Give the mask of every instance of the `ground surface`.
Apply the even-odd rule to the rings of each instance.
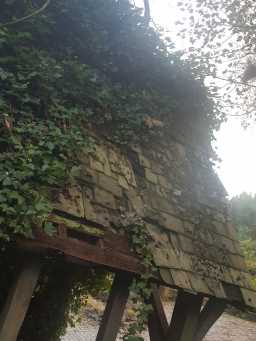
[[[232,316],[228,314],[224,314],[210,331],[208,335],[205,339],[205,341],[256,341],[256,322],[252,322],[246,321],[237,317]],[[80,325],[73,329],[69,329],[66,335],[61,341],[95,341],[96,335],[97,335],[98,325],[97,317],[91,312],[85,311],[85,317]],[[145,341],[149,341],[148,337],[145,333]],[[166,310],[170,311],[170,307],[166,307]]]

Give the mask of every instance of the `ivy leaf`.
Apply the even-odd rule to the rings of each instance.
[[[1,194],[0,195],[0,203],[3,203],[7,201],[7,200],[6,196],[5,196]]]
[[[56,227],[50,222],[45,222],[44,225],[44,230],[49,236],[50,234],[50,236],[55,234],[56,232]]]
[[[12,184],[12,180],[8,177],[5,177],[3,181],[3,186],[10,186]]]
[[[19,205],[23,204],[24,200],[23,196],[22,196],[16,191],[10,191],[8,194],[9,198],[14,199],[16,199]]]
[[[81,166],[73,166],[70,171],[70,175],[74,178],[78,177],[81,171]]]
[[[4,81],[5,80],[8,78],[9,74],[9,73],[3,70],[4,69],[0,67],[0,79]]]

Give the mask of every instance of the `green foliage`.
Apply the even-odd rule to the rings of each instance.
[[[247,266],[249,270],[253,276],[253,284],[256,290],[256,196],[251,195],[246,193],[242,193],[242,194],[238,196],[231,199],[232,213],[233,219],[237,229],[239,238],[241,242],[241,247],[245,256]]]
[[[73,326],[79,319],[82,306],[86,305],[88,295],[95,295],[106,292],[109,288],[110,284],[110,277],[106,272],[98,270],[94,270],[84,267],[79,267],[75,265],[68,265],[61,261],[48,258],[44,265],[26,317],[17,340],[32,341],[58,341],[65,333],[66,327],[69,325]],[[1,273],[0,289],[1,287],[0,298],[0,307],[6,299],[10,283],[12,283],[17,274],[23,254],[20,253],[8,246],[5,251],[1,251],[0,256],[0,266],[6,270]]]
[[[72,173],[72,169],[75,164],[74,156],[78,148],[86,144],[83,136],[77,127],[66,129],[61,129],[55,121],[42,121],[34,119],[24,119],[14,124],[13,128],[7,129],[3,127],[0,142],[5,151],[0,156],[0,215],[1,237],[7,239],[17,233],[31,236],[33,226],[43,224],[46,231],[51,232],[53,228],[51,224],[46,222],[47,217],[52,210],[52,206],[47,194],[46,186],[57,187],[64,186],[66,181]]]
[[[153,256],[150,247],[150,240],[145,223],[142,218],[138,217],[135,215],[131,215],[123,218],[123,226],[129,237],[131,246],[133,250],[141,260],[141,264],[144,268],[143,274],[134,279],[130,289],[132,293],[132,300],[135,306],[136,320],[134,323],[130,324],[123,338],[124,341],[139,341],[144,339],[140,335],[145,328],[148,321],[149,314],[152,310],[152,306],[150,300],[152,293],[152,277],[157,273],[157,269],[154,263]]]
[[[254,239],[248,238],[250,239],[242,240],[241,243],[241,247],[244,254],[245,255],[246,263],[248,269],[252,275],[253,276],[252,283],[253,286],[256,290],[256,240]]]
[[[239,235],[240,240],[251,238],[256,239],[256,196],[251,195],[246,193],[243,193],[238,196],[231,199],[232,212],[233,218],[237,228]]]
[[[81,313],[81,307],[86,305],[87,295],[96,295],[100,292],[104,292],[109,286],[107,274],[106,273],[85,268],[81,268],[74,266],[68,268],[66,264],[56,263],[48,264],[40,279],[38,288],[27,315],[19,336],[21,340],[32,341],[36,340],[41,341],[49,340],[50,341],[59,341],[61,336],[65,335],[66,327],[73,326],[80,320],[79,317]]]
[[[211,83],[211,92],[217,102],[224,117],[230,114],[240,116],[246,125],[255,120],[255,86],[251,84],[250,79],[255,78],[255,72],[248,77],[244,77],[244,73],[248,60],[255,61],[256,34],[255,33],[255,15],[256,5],[255,1],[251,0],[233,1],[235,0],[218,0],[214,1],[202,0],[182,0],[177,3],[185,20],[176,21],[180,28],[180,36],[187,41],[190,40],[190,47],[187,55],[200,69],[204,70],[204,75],[208,77],[208,83]]]
[[[254,273],[255,277],[256,275],[256,240],[250,239],[246,239],[248,240],[243,240],[241,243],[244,254],[246,258],[249,269],[250,270]]]

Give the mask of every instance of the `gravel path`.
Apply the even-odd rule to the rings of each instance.
[[[256,341],[256,322],[246,321],[237,317],[232,316],[228,314],[224,314],[216,323],[210,331],[204,341]]]
[[[252,322],[246,321],[237,317],[232,316],[228,314],[223,314],[223,315],[209,332],[209,333],[205,339],[205,341],[256,341],[256,322]],[[80,325],[75,328],[69,329],[65,337],[63,337],[62,341],[95,341],[98,329],[98,324],[95,320],[91,319],[84,319]],[[150,341],[147,335],[145,332],[145,341]],[[168,309],[170,311],[169,306]]]

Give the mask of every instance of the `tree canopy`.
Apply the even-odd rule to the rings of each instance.
[[[256,195],[251,195],[247,193],[243,193],[238,196],[232,198],[231,201],[233,218],[235,223],[238,227],[240,234],[240,239],[252,238],[256,238]]]
[[[256,196],[245,193],[243,193],[231,199],[232,214],[233,220],[236,226],[241,244],[246,260],[248,268],[254,277],[254,284],[256,288]]]
[[[195,65],[204,70],[204,74],[211,83],[212,92],[216,99],[224,117],[228,114],[239,116],[243,118],[245,124],[255,120],[256,115],[255,108],[255,102],[256,98],[255,93],[256,86],[253,82],[256,74],[254,65],[256,45],[256,35],[255,30],[256,26],[255,15],[256,6],[255,1],[217,0],[218,1],[200,0],[189,1],[187,0],[182,0],[178,2],[185,19],[176,23],[181,26],[180,35],[184,37],[190,35],[190,47],[187,52],[188,58],[194,59]],[[216,93],[216,85],[219,91]]]

